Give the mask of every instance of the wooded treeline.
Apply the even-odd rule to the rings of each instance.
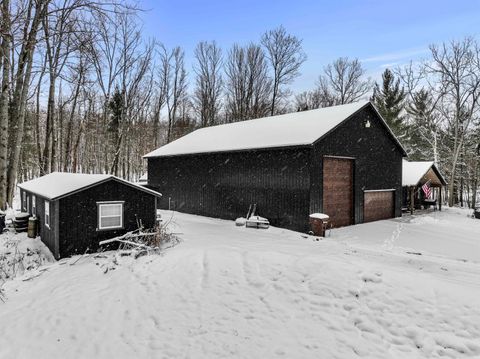
[[[144,173],[144,154],[199,127],[353,102],[370,97],[406,148],[412,159],[434,160],[449,179],[452,204],[464,200],[471,205],[478,185],[480,150],[479,146],[478,99],[480,88],[480,54],[477,41],[471,38],[430,47],[431,54],[424,62],[385,71],[381,83],[372,83],[359,60],[342,57],[320,70],[316,88],[299,94],[292,93],[288,86],[300,75],[300,68],[306,59],[301,40],[281,27],[265,32],[256,42],[235,45],[224,50],[214,41],[201,42],[194,48],[194,65],[186,64],[184,50],[180,47],[168,48],[158,39],[146,39],[141,32],[141,11],[123,2],[81,0],[2,0],[0,32],[0,208],[11,202],[16,183],[52,171],[110,173],[135,181]]]

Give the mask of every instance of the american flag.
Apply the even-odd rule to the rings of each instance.
[[[425,195],[425,198],[429,199],[431,195],[432,190],[431,189],[430,185],[430,181],[429,179],[422,187],[422,189]]]

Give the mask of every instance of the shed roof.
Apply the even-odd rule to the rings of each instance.
[[[310,145],[338,126],[352,115],[370,103],[364,101],[349,104],[268,117],[203,128],[195,131],[157,149],[145,155],[144,158],[180,155],[201,153],[234,151],[255,149],[274,148],[292,146]],[[403,148],[385,123],[385,125],[403,152]]]
[[[426,176],[429,171],[433,171],[435,176],[436,176],[442,185],[446,185],[446,182],[443,177],[435,166],[433,161],[408,161],[404,160],[402,166],[402,186],[415,186]]]
[[[122,179],[112,175],[100,174],[62,173],[64,172],[54,172],[38,178],[19,184],[18,187],[29,192],[33,193],[50,200],[55,200],[91,187],[98,184],[111,180],[115,180],[122,183],[156,196],[161,196],[161,194],[157,192],[144,187]]]

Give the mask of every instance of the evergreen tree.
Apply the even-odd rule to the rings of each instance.
[[[121,132],[122,118],[124,114],[124,97],[117,87],[114,93],[108,104],[111,114],[109,121],[107,125],[107,132],[109,133],[110,145],[111,150],[113,153],[113,158],[110,169],[110,173],[118,176],[119,172],[119,165],[118,167],[122,138],[123,136]]]
[[[400,138],[405,137],[406,126],[404,123],[404,116],[402,115],[405,105],[405,100],[406,94],[402,86],[400,88],[400,80],[395,78],[394,74],[387,68],[382,75],[382,87],[377,83],[375,83],[373,95],[371,100],[396,136]]]
[[[406,111],[410,118],[410,122],[408,130],[408,146],[409,157],[415,160],[425,160],[432,159],[438,164],[439,137],[440,133],[433,114],[434,107],[430,93],[422,88],[419,91],[412,95],[412,99],[406,107]]]

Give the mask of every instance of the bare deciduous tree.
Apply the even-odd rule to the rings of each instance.
[[[1,88],[0,89],[0,209],[4,209],[7,198],[7,174],[8,162],[7,158],[8,150],[8,114],[9,88],[10,58],[11,36],[10,23],[10,5],[9,0],[3,0],[0,10],[2,20],[0,26],[1,43],[0,48],[0,69],[1,73],[0,84]]]
[[[165,75],[166,102],[168,118],[167,132],[166,139],[167,143],[173,140],[173,132],[178,113],[182,103],[187,95],[187,83],[186,72],[184,62],[184,51],[179,47],[175,47],[169,52],[164,48],[162,52],[162,60],[163,72]]]
[[[37,37],[40,26],[47,14],[50,1],[47,0],[43,1],[28,1],[25,7],[22,6],[17,10],[27,15],[18,18],[22,19],[22,23],[19,27],[20,48],[17,56],[16,69],[11,69],[14,74],[9,84],[13,89],[10,104],[8,134],[8,154],[7,183],[7,202],[11,203],[13,198],[20,161],[21,150],[24,133],[26,106],[32,72],[34,54],[37,43]]]
[[[273,76],[272,91],[270,109],[270,115],[274,115],[277,111],[278,102],[282,95],[282,91],[281,86],[291,83],[295,78],[299,76],[299,67],[305,62],[307,57],[302,48],[302,41],[295,36],[288,34],[284,26],[278,28],[267,32],[262,35],[261,42],[267,52],[267,58],[273,71]]]
[[[311,91],[305,91],[295,96],[295,107],[296,111],[300,112],[301,111],[305,111],[315,109],[321,107],[321,101],[320,94],[318,90],[313,90]]]
[[[319,77],[318,84],[318,88],[326,103],[331,103],[335,105],[347,104],[357,101],[367,94],[371,90],[372,86],[370,79],[365,79],[365,71],[358,59],[349,60],[347,57],[341,57],[325,67],[324,74]]]
[[[221,73],[222,59],[221,50],[215,42],[210,43],[204,42],[200,42],[197,46],[195,50],[196,65],[194,67],[194,71],[196,75],[196,86],[194,92],[194,100],[195,108],[199,118],[202,127],[214,125],[218,122],[218,118],[220,109],[220,100],[222,88],[222,78]]]
[[[454,206],[454,188],[457,175],[456,171],[460,155],[463,148],[465,139],[474,121],[478,116],[480,93],[480,51],[478,43],[471,38],[467,38],[462,41],[454,41],[437,46],[433,44],[430,48],[433,61],[425,63],[426,74],[433,76],[436,85],[431,89],[439,94],[440,101],[437,106],[440,114],[448,121],[448,128],[452,141],[450,158],[449,205]]]
[[[57,79],[62,72],[70,52],[71,39],[72,29],[74,26],[71,21],[72,12],[71,8],[75,5],[75,0],[72,3],[66,0],[61,4],[53,3],[53,9],[42,19],[44,35],[44,39],[46,50],[47,66],[49,78],[49,85],[46,124],[45,142],[40,165],[40,172],[42,175],[56,169],[56,149],[55,124],[55,109],[56,85]]]
[[[267,116],[269,109],[272,82],[268,75],[268,68],[265,56],[263,50],[257,45],[251,44],[246,47],[242,47],[236,45],[230,50],[226,64],[226,110],[227,122],[233,122]]]

